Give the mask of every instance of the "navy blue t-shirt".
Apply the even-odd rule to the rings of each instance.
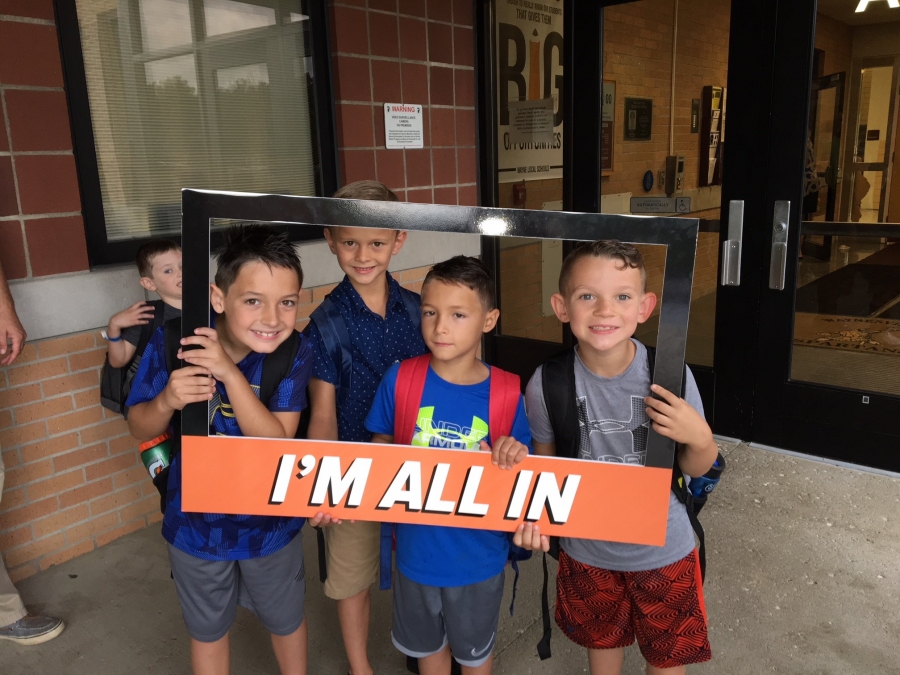
[[[162,529],[163,537],[175,547],[198,558],[217,561],[246,559],[267,556],[286,546],[300,531],[305,519],[284,517],[183,512],[181,508],[181,471],[180,458],[176,456],[171,465],[167,488],[166,508]],[[169,378],[165,360],[164,329],[159,328],[146,348],[127,401],[129,407],[155,399],[165,388]],[[267,408],[273,412],[300,412],[307,406],[306,389],[312,366],[311,350],[308,340],[301,335],[296,357],[288,376],[280,383]],[[217,382],[215,394],[210,406],[210,435],[243,436],[231,407],[224,384]],[[252,352],[236,365],[258,395],[265,355]]]
[[[428,352],[420,331],[413,322],[400,295],[399,284],[388,274],[389,294],[384,318],[371,311],[347,277],[328,295],[337,306],[345,322],[350,339],[350,345],[341,345],[352,350],[352,386],[344,405],[338,404],[337,416],[339,441],[368,442],[372,435],[365,429],[365,419],[382,378],[390,365]],[[341,364],[335,363],[328,351],[315,323],[311,322],[308,332],[314,360],[312,377],[337,386],[340,378]]]
[[[509,548],[509,534],[504,532],[424,525],[396,524],[396,556],[398,569],[408,578],[420,584],[441,587],[452,587],[478,583],[499,574],[506,564]],[[482,439],[490,444],[489,413],[490,378],[475,385],[459,385],[444,380],[429,367],[411,446],[479,451]],[[365,421],[369,432],[394,436],[395,393],[399,364],[389,369],[379,387],[371,410]],[[523,399],[520,395],[511,436],[531,448],[531,433],[526,417]],[[485,471],[503,470],[492,466]]]

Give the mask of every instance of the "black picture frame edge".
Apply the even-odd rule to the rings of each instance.
[[[488,220],[505,225],[504,236],[573,240],[618,239],[631,242],[666,245],[666,260],[663,281],[666,301],[660,304],[659,337],[653,381],[671,391],[680,391],[684,375],[684,362],[695,259],[699,228],[699,219],[471,207],[280,195],[268,195],[184,189],[182,193],[183,241],[185,264],[183,276],[184,299],[182,321],[183,336],[192,335],[195,329],[209,325],[208,266],[190,263],[196,260],[208,260],[211,221],[217,219],[258,221],[288,226],[292,224],[344,226],[474,234],[483,234]],[[651,430],[647,444],[646,467],[669,468],[673,467],[675,443]],[[204,403],[187,405],[182,414],[183,434],[203,437],[208,434],[208,411]]]

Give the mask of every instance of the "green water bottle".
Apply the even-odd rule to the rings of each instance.
[[[164,434],[144,443],[139,446],[141,459],[150,476],[154,479],[158,476],[170,465],[172,450],[172,439],[170,434],[167,432]]]

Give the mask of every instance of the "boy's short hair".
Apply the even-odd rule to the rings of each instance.
[[[297,273],[299,284],[302,288],[303,274],[300,259],[294,247],[289,240],[287,233],[276,232],[272,227],[260,224],[243,224],[229,227],[223,234],[223,243],[214,253],[218,266],[215,278],[216,284],[225,294],[234,282],[243,266],[251,262],[260,261],[271,267],[289,268]]]
[[[159,255],[172,251],[181,251],[181,246],[174,241],[167,239],[154,239],[140,246],[136,252],[135,262],[141,277],[151,277],[153,259]]]
[[[581,258],[588,257],[616,260],[622,263],[621,269],[634,268],[640,270],[642,291],[646,288],[646,270],[642,256],[638,249],[633,245],[616,240],[599,240],[592,242],[584,242],[571,251],[565,259],[562,265],[559,278],[559,291],[562,296],[567,296],[574,266]]]
[[[495,308],[495,299],[493,278],[489,270],[480,259],[462,255],[458,255],[446,260],[435,264],[427,274],[423,283],[423,287],[432,281],[440,281],[447,284],[461,285],[476,292],[484,308],[489,311]]]
[[[399,201],[395,193],[382,183],[374,180],[361,180],[349,184],[340,188],[334,193],[333,198],[339,198],[365,200],[388,201],[395,202]]]

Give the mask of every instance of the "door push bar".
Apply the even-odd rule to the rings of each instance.
[[[772,235],[772,243],[769,274],[769,288],[773,290],[783,290],[785,286],[785,279],[787,259],[787,241],[789,229],[790,205],[790,200],[775,200]]]
[[[743,227],[744,205],[744,200],[730,200],[729,205],[728,230],[728,239],[722,243],[722,252],[721,285],[726,286],[739,286],[741,274],[742,232]]]

